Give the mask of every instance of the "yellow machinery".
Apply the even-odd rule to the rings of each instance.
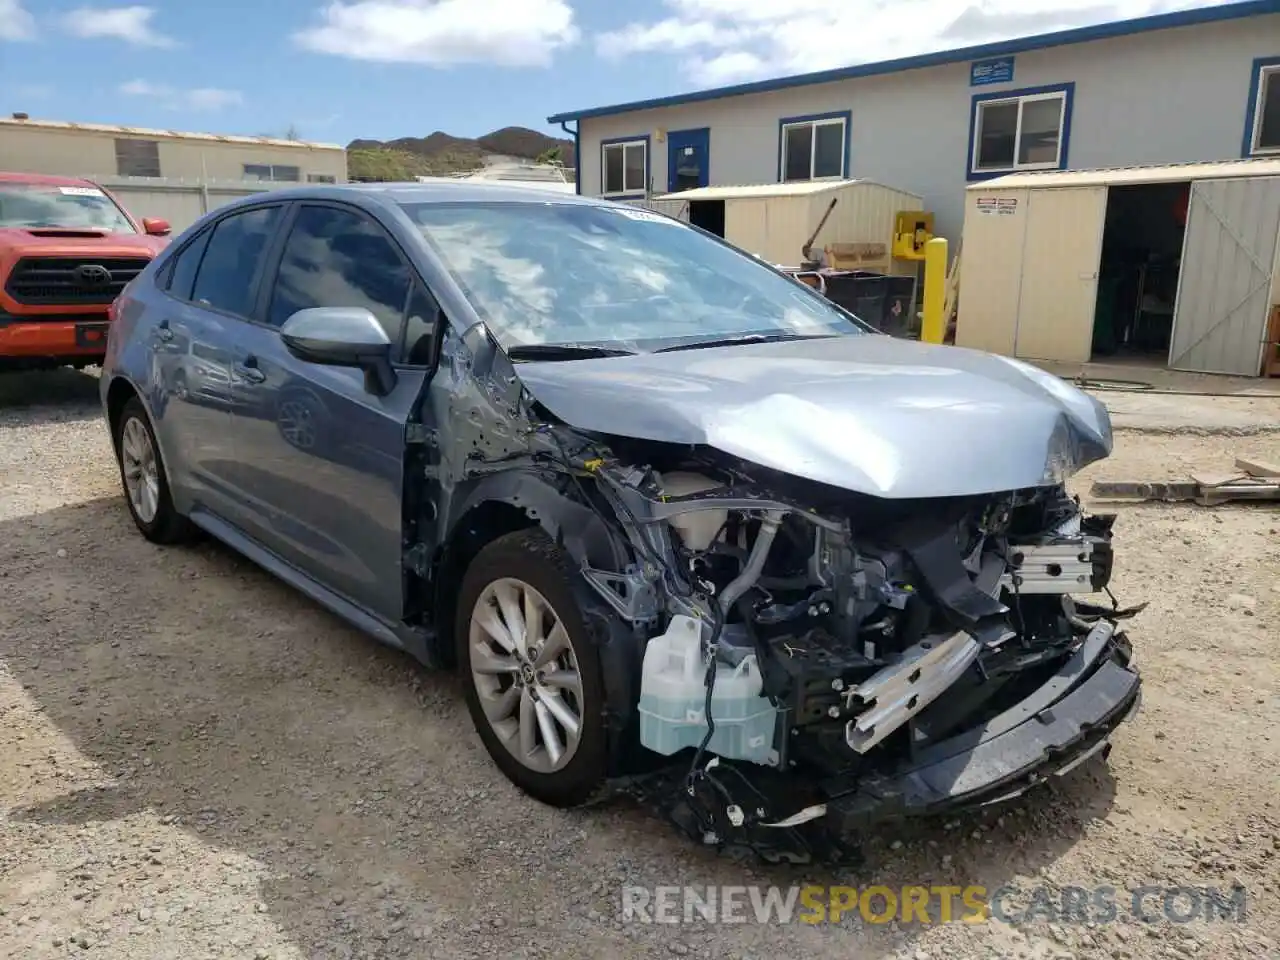
[[[895,216],[892,251],[893,258],[915,261],[924,261],[926,244],[934,237],[934,216],[933,212],[917,211],[900,211]]]

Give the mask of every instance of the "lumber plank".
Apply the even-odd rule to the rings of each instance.
[[[1236,468],[1254,477],[1280,478],[1280,465],[1266,461],[1243,458],[1236,458],[1235,463]]]

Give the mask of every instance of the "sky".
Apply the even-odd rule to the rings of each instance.
[[[1215,3],[1211,0],[711,0],[150,0],[146,3],[86,3],[81,0],[0,0],[0,116],[21,110],[36,118],[252,135],[295,134],[306,140],[345,143],[357,137],[389,139],[441,130],[459,136],[479,136],[503,126],[524,126],[564,135],[545,118],[556,113],[746,81],[898,57]]]

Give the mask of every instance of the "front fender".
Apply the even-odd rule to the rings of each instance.
[[[457,535],[461,522],[478,507],[486,503],[502,503],[520,510],[532,521],[542,527],[553,540],[561,545],[578,564],[613,570],[625,563],[626,552],[619,537],[609,528],[597,512],[567,495],[547,476],[533,470],[513,470],[469,481],[455,489],[449,516],[445,518],[443,542],[447,544]]]

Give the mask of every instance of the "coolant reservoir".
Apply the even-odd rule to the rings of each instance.
[[[678,532],[685,547],[694,552],[706,551],[728,518],[728,510],[710,509],[690,512],[673,517],[668,522]],[[714,489],[719,485],[708,477],[691,472],[674,472],[660,475],[660,482],[664,495],[679,497]]]
[[[679,614],[673,617],[666,631],[648,642],[643,659],[641,693],[638,709],[641,716],[640,740],[643,746],[663,755],[671,755],[684,749],[698,747],[706,734],[706,690],[707,662],[702,653],[702,622]],[[778,712],[762,692],[762,681],[755,654],[749,654],[734,667],[717,659],[711,709],[715,730],[707,749],[722,758],[771,765],[778,761],[773,746]]]

